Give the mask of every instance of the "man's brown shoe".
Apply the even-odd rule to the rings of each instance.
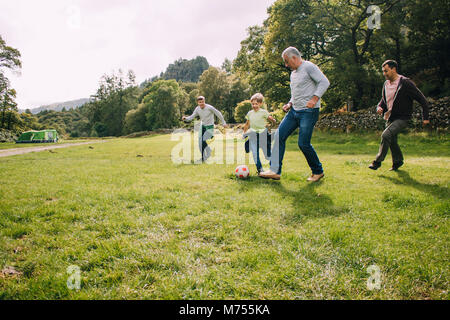
[[[275,173],[270,170],[263,172],[259,174],[259,177],[266,179],[280,180],[280,175]]]
[[[314,175],[316,174],[310,175],[312,176],[308,178],[307,181],[316,182],[318,182],[321,178],[325,177],[324,176],[323,172],[322,174],[320,174]]]

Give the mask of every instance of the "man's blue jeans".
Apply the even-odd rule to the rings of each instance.
[[[286,141],[291,134],[299,127],[298,145],[305,157],[311,169],[313,174],[323,174],[323,169],[316,152],[311,144],[311,139],[314,127],[319,117],[319,108],[301,110],[297,111],[292,108],[290,110],[281,123],[275,134],[273,141],[273,145],[271,161],[271,171],[281,175],[282,163],[285,151]]]

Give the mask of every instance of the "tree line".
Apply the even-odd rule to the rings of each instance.
[[[248,36],[241,44],[241,48],[233,64],[233,72],[249,82],[253,91],[263,92],[272,103],[285,103],[289,98],[289,72],[282,63],[281,54],[286,47],[295,45],[302,53],[304,58],[318,64],[330,80],[331,85],[324,98],[325,112],[331,112],[351,102],[355,110],[372,107],[380,99],[380,89],[384,80],[381,73],[381,64],[388,59],[394,59],[400,64],[399,71],[414,80],[426,96],[437,97],[449,96],[450,90],[450,60],[446,57],[450,51],[450,1],[444,0],[278,0],[268,10],[269,16],[261,26],[253,26],[248,29]]]
[[[191,60],[180,59],[168,66],[166,71],[159,76],[147,80],[137,86],[135,73],[130,69],[126,74],[121,70],[108,74],[103,75],[96,93],[91,96],[91,101],[76,109],[57,111],[42,111],[35,116],[28,110],[23,113],[11,109],[7,112],[12,120],[9,129],[19,132],[31,129],[56,129],[62,136],[79,137],[87,137],[124,136],[135,132],[155,130],[163,128],[171,128],[180,126],[182,115],[192,113],[197,104],[196,100],[199,95],[207,96],[207,101],[223,112],[227,122],[235,122],[234,118],[236,105],[240,102],[248,98],[250,94],[249,85],[234,75],[220,68],[210,66],[205,57],[198,57]],[[197,74],[197,79],[189,78],[197,82],[186,81],[186,74]],[[168,74],[174,74],[174,79],[166,79]],[[192,72],[186,71],[191,68]]]
[[[190,114],[196,106],[196,97],[201,95],[223,113],[227,122],[241,122],[250,105],[247,100],[253,93],[260,92],[264,94],[269,109],[276,114],[280,113],[280,106],[290,100],[289,71],[283,64],[281,53],[287,46],[296,46],[302,53],[304,58],[318,64],[330,80],[331,86],[323,98],[323,112],[332,112],[346,105],[352,105],[354,111],[371,107],[378,102],[383,81],[380,64],[388,59],[396,59],[400,66],[399,71],[414,80],[427,97],[441,97],[450,95],[450,60],[446,57],[450,49],[449,29],[450,13],[450,2],[443,0],[320,0],[277,0],[268,10],[268,18],[260,25],[250,27],[235,60],[226,59],[220,68],[210,66],[205,56],[189,60],[180,58],[168,66],[165,72],[146,80],[138,85],[133,71],[112,73],[101,78],[99,87],[92,100],[78,109],[59,112],[42,112],[35,116],[28,112],[19,114],[14,100],[16,95],[4,73],[5,69],[18,70],[21,66],[19,51],[6,45],[0,36],[0,127],[18,130],[43,127],[56,129],[64,135],[76,136],[120,136],[136,132],[181,126],[180,118],[185,114]]]

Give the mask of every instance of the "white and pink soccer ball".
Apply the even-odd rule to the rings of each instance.
[[[245,165],[239,165],[235,170],[235,174],[238,179],[245,179],[249,177],[249,168]]]

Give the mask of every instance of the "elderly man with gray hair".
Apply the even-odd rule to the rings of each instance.
[[[292,70],[290,78],[291,98],[289,102],[283,106],[284,112],[288,112],[284,118],[275,134],[271,160],[271,165],[270,170],[260,174],[261,178],[279,180],[281,176],[282,163],[285,151],[286,139],[299,127],[298,145],[305,157],[312,171],[312,175],[306,180],[315,182],[319,181],[324,175],[322,165],[311,143],[311,139],[314,127],[318,119],[322,96],[329,87],[330,82],[317,65],[309,61],[303,60],[300,53],[296,47],[289,47],[282,53],[282,57],[286,66]]]

